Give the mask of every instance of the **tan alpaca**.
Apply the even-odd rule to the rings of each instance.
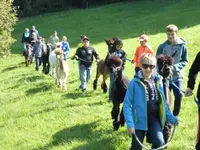
[[[57,86],[61,87],[59,88],[67,89],[66,83],[68,75],[69,69],[69,67],[66,61],[63,60],[63,52],[61,48],[57,48],[55,52],[56,54],[57,59],[56,64],[56,82]]]

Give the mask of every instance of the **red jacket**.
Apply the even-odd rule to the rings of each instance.
[[[136,67],[140,67],[140,58],[143,53],[149,53],[153,55],[153,50],[150,45],[145,45],[147,46],[138,46],[136,49],[133,60],[132,61],[134,64],[135,62]]]

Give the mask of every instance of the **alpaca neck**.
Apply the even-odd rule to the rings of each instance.
[[[62,58],[59,59],[60,65],[60,69],[63,70],[64,70],[64,62]]]

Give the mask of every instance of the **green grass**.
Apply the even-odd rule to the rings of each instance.
[[[85,10],[73,10],[65,12],[54,13],[20,20],[15,27],[13,34],[17,41],[12,47],[12,55],[7,58],[0,59],[0,144],[0,150],[25,150],[34,149],[40,150],[44,149],[61,150],[93,150],[97,149],[106,150],[124,150],[130,148],[131,140],[127,135],[126,128],[122,128],[117,132],[112,131],[112,122],[110,114],[112,104],[107,104],[108,94],[103,94],[99,86],[97,91],[92,91],[92,82],[94,78],[96,65],[93,65],[93,74],[86,93],[76,90],[79,85],[77,64],[69,60],[70,72],[67,91],[63,91],[55,86],[55,82],[50,76],[34,71],[34,65],[25,68],[24,59],[21,55],[21,50],[22,46],[20,43],[21,35],[25,27],[29,27],[34,23],[43,37],[49,37],[53,30],[57,30],[59,36],[66,35],[72,48],[70,56],[75,52],[76,46],[79,42],[79,38],[81,34],[85,34],[91,39],[91,43],[100,55],[101,59],[105,57],[107,51],[107,47],[103,41],[106,38],[111,38],[115,36],[122,37],[124,44],[124,48],[128,55],[128,58],[132,58],[132,56],[138,43],[137,39],[142,32],[148,33],[149,37],[149,44],[153,47],[155,52],[160,43],[166,40],[165,25],[172,23],[179,25],[179,35],[187,41],[187,45],[189,52],[189,63],[186,68],[184,83],[184,89],[186,88],[188,71],[199,49],[200,43],[200,22],[199,17],[200,9],[200,2],[197,0],[178,0],[164,1],[154,0],[152,1],[145,1],[121,3],[92,8]],[[192,97],[186,98],[184,96],[180,118],[180,124],[176,131],[174,139],[167,149],[175,150],[187,150],[194,149],[197,124],[197,109]],[[125,73],[130,79],[133,77],[133,65],[127,62],[126,66]]]

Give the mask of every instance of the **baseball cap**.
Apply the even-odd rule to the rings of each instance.
[[[84,36],[83,41],[88,40],[89,42],[89,38],[85,37]]]
[[[139,41],[148,41],[148,36],[146,34],[142,34],[139,39]]]

